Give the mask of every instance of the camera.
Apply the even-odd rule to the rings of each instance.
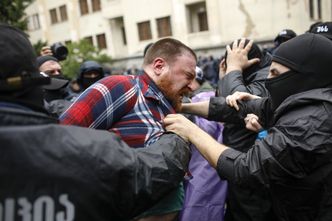
[[[54,57],[58,59],[60,61],[65,60],[68,54],[68,50],[67,47],[64,46],[61,42],[57,42],[50,46],[52,52]]]

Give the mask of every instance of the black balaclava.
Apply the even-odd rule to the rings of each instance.
[[[247,82],[250,81],[250,76],[254,73],[263,68],[269,65],[270,65],[271,61],[270,56],[266,55],[263,55],[263,54],[260,49],[256,43],[253,43],[251,48],[249,52],[248,53],[248,60],[254,59],[255,58],[259,58],[260,60],[260,62],[252,65],[244,70],[243,71],[242,73],[245,83],[249,83]],[[225,61],[226,68],[227,66],[227,50],[224,57],[226,62]],[[245,42],[244,46],[246,46],[249,42],[251,40],[246,39]],[[241,39],[238,39],[238,45],[239,43]],[[232,49],[232,44],[230,46]]]
[[[273,109],[275,110],[286,98],[292,95],[309,90],[319,88],[330,87],[332,84],[332,75],[331,71],[332,63],[332,41],[320,35],[310,33],[306,33],[298,36],[280,45],[273,56],[271,60],[290,68],[290,70],[276,77],[272,78],[266,80],[265,85],[270,94]]]
[[[77,79],[78,82],[84,91],[86,89],[91,85],[104,77],[104,71],[101,65],[98,63],[94,61],[86,61],[81,64],[78,78]],[[84,78],[83,74],[89,71],[95,71],[99,73],[99,76],[94,78]]]

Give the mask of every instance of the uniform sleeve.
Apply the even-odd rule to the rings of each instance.
[[[322,116],[329,116],[326,112],[322,111],[315,107],[310,106],[300,112],[295,109],[280,117],[268,131],[268,135],[263,139],[255,143],[246,153],[242,153],[231,148],[223,152],[218,159],[217,167],[217,171],[220,176],[235,183],[246,185],[249,183],[258,184],[256,183],[264,184],[285,182],[285,180],[293,178],[298,179],[306,178],[313,170],[322,166],[330,157],[325,154],[326,147],[332,142],[331,138],[325,139],[323,143],[320,138],[323,134],[327,134],[329,129],[325,126],[329,120],[328,117],[322,117],[318,119],[316,115],[312,115],[313,111]]]
[[[246,84],[245,83],[242,74],[242,72],[238,71],[232,71],[226,75],[219,81],[218,86],[219,95],[225,97],[232,94],[237,91],[241,92],[245,92],[259,96],[264,96],[264,98],[267,94],[267,90],[265,88],[265,79],[253,79],[250,83]]]
[[[253,146],[245,153],[232,149],[231,148],[223,152],[218,159],[217,167],[217,171],[220,177],[234,183],[241,185],[258,185],[256,184],[268,185],[271,179],[284,175],[293,173],[283,166],[280,161],[280,156],[285,154],[287,150],[285,142],[289,142],[288,138],[277,131],[275,134],[269,134],[267,138],[259,142]],[[280,139],[278,143],[274,142],[272,146],[273,139],[274,141],[276,136]],[[276,174],[276,177],[272,176]]]
[[[137,100],[137,95],[138,89],[133,80],[126,76],[111,76],[102,79],[83,92],[78,98],[59,118],[61,124],[73,125],[101,129],[108,129],[134,106]]]
[[[269,128],[272,122],[273,118],[273,112],[271,108],[270,102],[269,98],[255,99],[247,101],[239,101],[238,103],[239,107],[239,111],[232,107],[228,106],[224,97],[211,97],[210,99],[209,106],[208,119],[215,121],[231,123],[243,123],[246,116],[250,113],[256,114],[259,118],[262,124],[265,128]]]
[[[244,85],[242,74],[242,72],[238,71],[232,71],[219,80],[218,86],[218,90],[220,91],[219,95],[225,97],[232,94],[237,91],[246,92],[247,92],[247,88]]]

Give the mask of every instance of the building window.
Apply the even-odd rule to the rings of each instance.
[[[101,34],[96,36],[97,40],[97,44],[99,49],[106,49],[107,47],[105,34]]]
[[[28,17],[28,30],[31,31],[40,29],[40,27],[39,14],[33,14],[33,15]]]
[[[92,11],[95,12],[96,11],[100,11],[101,9],[101,4],[100,0],[92,0]]]
[[[87,0],[79,0],[80,9],[81,15],[84,15],[89,13],[88,7],[88,3]]]
[[[205,31],[209,30],[208,23],[208,16],[205,2],[201,2],[199,3],[191,4],[186,6],[188,17],[188,21],[189,31],[192,32],[198,32]]]
[[[321,13],[322,15],[321,10],[321,0],[317,0],[317,5],[318,19],[321,20],[322,18]]]
[[[322,17],[321,0],[309,0],[309,13],[310,19],[315,20],[321,20],[322,18]]]
[[[206,11],[201,11],[203,12],[198,12],[197,14],[199,25],[199,31],[206,31],[208,30],[208,26],[207,15]]]
[[[83,39],[88,43],[88,44],[93,45],[93,37],[92,36],[88,36]]]
[[[121,34],[124,46],[125,45],[127,45],[126,34],[125,28],[123,25],[121,28]]]
[[[58,19],[56,9],[54,9],[56,8],[52,9],[48,12],[50,12],[51,21],[51,25],[52,24],[58,23]]]
[[[173,35],[172,34],[172,32],[170,18],[169,16],[167,17],[159,18],[156,20],[157,22],[158,36],[159,38],[169,36]]]
[[[144,21],[146,22],[137,23],[138,28],[139,38],[140,41],[147,40],[151,39],[152,37],[151,29],[150,25],[150,21]]]
[[[62,21],[67,21],[68,19],[66,5],[63,5],[59,7],[60,11],[61,22]]]

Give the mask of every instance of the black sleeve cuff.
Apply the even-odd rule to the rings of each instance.
[[[227,179],[229,181],[235,181],[235,174],[234,163],[237,158],[243,153],[241,152],[230,148],[226,150],[220,155],[220,156],[217,163],[217,167],[216,167],[218,175],[223,179]]]
[[[222,113],[223,108],[224,110],[225,105],[227,105],[226,101],[224,97],[211,97],[210,100],[209,104],[208,117],[207,119],[210,120],[214,120],[216,121],[220,119],[220,113]]]

